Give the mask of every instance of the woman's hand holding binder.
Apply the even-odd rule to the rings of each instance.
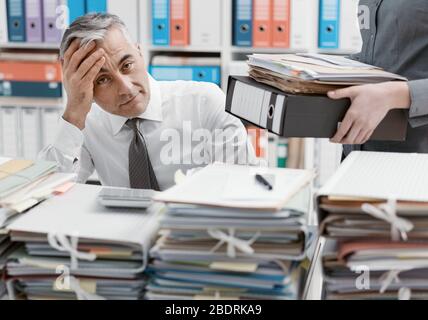
[[[411,102],[409,88],[407,82],[385,82],[383,83],[366,85],[351,87],[334,91],[328,93],[329,98],[334,99],[350,98],[352,103],[336,134],[331,140],[333,143],[348,144],[364,144],[370,139],[374,131],[386,116],[391,109],[409,109]]]

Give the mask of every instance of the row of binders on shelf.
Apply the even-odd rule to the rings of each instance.
[[[0,154],[9,157],[23,157],[29,159],[35,159],[40,151],[45,147],[51,144],[58,130],[58,123],[63,111],[61,101],[44,100],[34,101],[34,99],[8,99],[0,98]]]
[[[221,59],[218,57],[193,57],[169,55],[155,55],[152,59],[149,68],[149,72],[157,81],[173,81],[177,80],[210,82],[221,86]]]
[[[106,0],[0,0],[0,43],[14,42],[43,43],[58,44],[66,27],[78,17],[90,12],[106,12],[107,8],[107,4]]]
[[[223,1],[199,0],[152,0],[152,41],[153,45],[169,46],[221,46],[222,7]]]
[[[313,48],[317,41],[319,49],[337,49],[358,51],[362,45],[358,21],[358,0],[234,0],[233,13],[233,45],[245,47],[258,47],[267,48],[271,47],[303,50]]]
[[[16,97],[39,98],[53,98],[58,99],[63,96],[61,63],[60,65],[57,53],[35,52],[9,51],[2,51],[0,54],[0,97]]]
[[[427,155],[366,152],[354,152],[345,160],[340,168],[326,184],[320,189],[316,198],[320,229],[320,235],[326,237],[324,249],[317,254],[321,257],[324,283],[324,299],[378,300],[383,299],[428,299],[428,179]]]

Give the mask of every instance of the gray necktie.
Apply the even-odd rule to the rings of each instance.
[[[131,119],[126,122],[126,125],[134,131],[134,136],[129,149],[129,175],[131,188],[136,189],[150,189],[160,191],[158,183],[152,166],[145,141],[145,140],[138,127],[139,119]]]

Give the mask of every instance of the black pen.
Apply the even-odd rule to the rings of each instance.
[[[273,190],[273,187],[262,175],[258,174],[255,177],[257,182],[258,182],[264,186],[270,191]]]

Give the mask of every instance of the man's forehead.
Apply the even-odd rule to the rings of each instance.
[[[108,31],[104,39],[104,40],[97,42],[97,48],[103,48],[108,56],[120,59],[123,55],[128,54],[133,54],[133,44],[129,42],[127,38],[126,38],[121,30],[115,28]]]

